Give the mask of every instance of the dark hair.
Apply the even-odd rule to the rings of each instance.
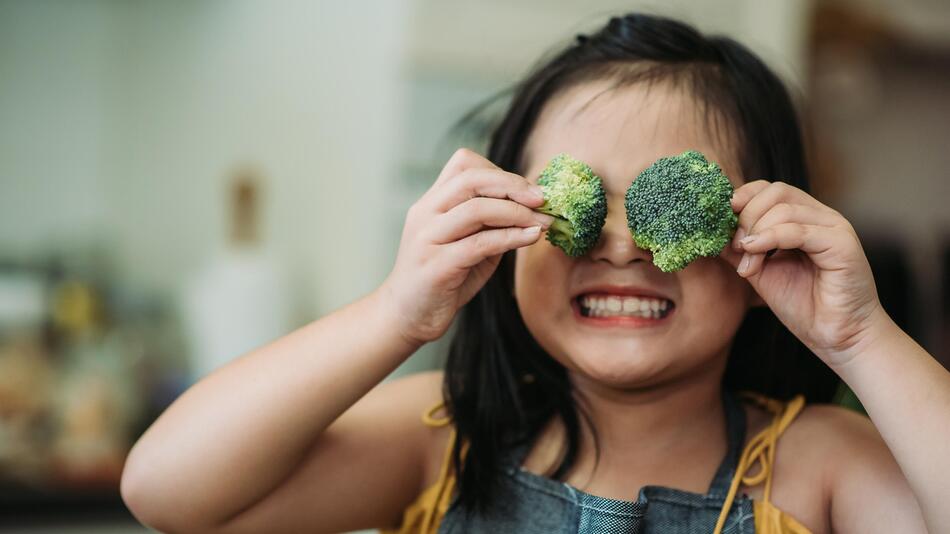
[[[621,84],[660,79],[686,85],[708,113],[723,120],[738,142],[740,167],[747,180],[759,177],[781,180],[808,192],[808,178],[800,126],[792,103],[782,82],[749,50],[729,37],[705,36],[686,24],[662,17],[634,14],[610,19],[606,26],[592,35],[579,35],[572,44],[539,67],[514,88],[510,106],[490,138],[488,158],[504,170],[520,172],[525,144],[543,106],[551,97],[572,85],[592,80],[611,80]],[[480,292],[460,310],[445,369],[444,396],[459,437],[453,450],[460,504],[470,510],[488,504],[498,476],[501,454],[512,447],[530,442],[553,416],[559,417],[566,428],[567,452],[551,476],[560,480],[574,463],[579,449],[580,413],[565,368],[542,349],[527,330],[513,296],[513,271],[515,252],[504,253],[498,268]],[[839,380],[830,370],[807,350],[766,307],[749,311],[735,337],[722,384],[729,390],[749,390],[784,399],[803,392],[810,401],[829,401]],[[469,445],[463,458],[462,443]]]

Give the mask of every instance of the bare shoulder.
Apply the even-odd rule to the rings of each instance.
[[[418,408],[420,421],[422,412],[438,403],[442,400],[442,394],[443,370],[434,370],[411,374],[383,382],[375,388],[387,397],[389,401],[401,404],[406,408]]]
[[[287,493],[296,488],[307,497],[291,497],[296,505],[308,506],[311,514],[322,519],[327,531],[348,531],[371,527],[397,527],[404,510],[432,480],[432,457],[439,441],[445,442],[449,433],[447,427],[430,427],[423,422],[423,414],[441,401],[442,372],[425,372],[387,380],[377,385],[342,414],[319,438],[298,476],[300,483],[288,485]],[[359,513],[341,510],[342,503],[360,501],[373,502],[372,512],[365,510]],[[305,505],[296,500],[307,501]]]
[[[443,371],[437,370],[412,374],[386,382],[378,386],[379,402],[400,404],[399,417],[404,428],[417,439],[418,450],[423,454],[422,463],[424,467],[420,488],[426,488],[437,480],[441,466],[444,452],[449,443],[452,425],[432,426],[423,423],[423,415],[431,410],[437,409],[431,414],[434,419],[443,419],[447,414],[444,408],[436,409],[443,402]]]
[[[411,493],[416,493],[427,485],[430,480],[432,457],[439,444],[446,442],[449,433],[447,427],[433,427],[425,424],[422,416],[441,401],[442,371],[431,371],[408,375],[385,381],[377,385],[358,401],[325,431],[322,441],[326,444],[346,451],[350,461],[366,463],[370,456],[378,458],[380,465],[389,465],[388,471],[397,471],[406,484],[405,489]]]
[[[812,471],[823,474],[832,479],[838,471],[856,466],[863,468],[873,468],[893,460],[892,455],[875,427],[867,416],[843,407],[827,404],[810,404],[805,406],[784,432],[778,441],[776,468],[794,463],[796,472]],[[747,410],[749,425],[747,440],[766,427],[771,421],[772,416],[763,409],[749,406]]]
[[[424,424],[424,415],[430,411],[436,409],[443,401],[442,387],[443,383],[443,371],[437,370],[412,374],[386,381],[379,385],[359,402],[372,406],[372,411],[377,414],[385,414],[397,418],[400,425],[408,432],[416,433],[423,437],[427,446],[430,438],[448,433],[445,426],[437,427]],[[436,420],[446,415],[443,409],[437,409],[432,415]]]
[[[886,456],[890,454],[882,438],[868,417],[853,410],[839,406],[827,404],[811,404],[806,406],[786,431],[782,439],[785,448],[801,454],[809,454],[822,459],[825,467],[840,466],[854,462],[864,463],[870,460],[878,462],[884,459],[880,457],[884,452]]]
[[[442,371],[428,371],[408,375],[385,381],[376,386],[352,407],[356,413],[362,412],[369,416],[377,417],[383,416],[392,418],[406,430],[429,427],[423,424],[423,414],[442,401]]]
[[[917,524],[919,509],[903,474],[879,432],[867,416],[839,406],[824,404],[813,404],[805,407],[783,434],[778,442],[773,478],[773,503],[816,532],[867,532],[889,523],[897,531],[915,532],[908,526]],[[879,514],[868,510],[868,502],[890,502],[893,506]]]
[[[822,474],[822,486],[830,496],[842,486],[862,479],[865,484],[903,486],[906,482],[891,452],[877,429],[867,416],[844,407],[825,404],[807,405],[796,420],[786,431],[780,445],[791,457],[807,459]]]

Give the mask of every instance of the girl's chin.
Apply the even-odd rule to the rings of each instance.
[[[649,356],[643,352],[633,354],[618,352],[612,353],[605,353],[587,354],[582,357],[571,359],[569,368],[594,382],[612,387],[636,387],[645,385],[652,382],[668,368],[670,362],[655,356]]]

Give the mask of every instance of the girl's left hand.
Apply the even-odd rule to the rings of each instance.
[[[732,207],[739,217],[739,227],[731,246],[727,246],[721,256],[737,268],[738,273],[747,279],[759,295],[786,327],[832,368],[847,363],[856,355],[856,346],[873,335],[883,313],[868,262],[853,227],[840,213],[824,205],[803,191],[785,183],[760,180],[745,184],[736,190],[732,199]]]

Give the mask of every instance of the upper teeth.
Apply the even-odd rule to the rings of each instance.
[[[664,299],[641,297],[601,296],[585,295],[580,300],[581,305],[589,311],[592,316],[612,316],[617,315],[651,317],[659,317],[668,309],[670,302]]]

